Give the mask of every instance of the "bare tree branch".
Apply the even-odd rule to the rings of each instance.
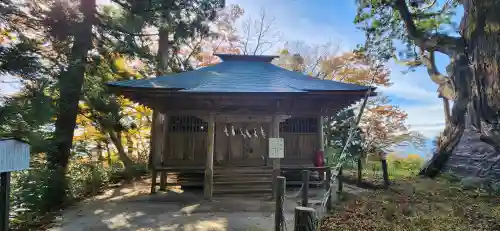
[[[240,43],[241,43],[243,54],[261,55],[268,51],[275,45],[280,41],[281,35],[280,31],[276,31],[275,24],[275,18],[268,18],[266,12],[263,7],[261,10],[260,16],[258,20],[253,20],[249,18],[243,22],[243,31],[245,36]],[[252,45],[253,49],[250,48]]]

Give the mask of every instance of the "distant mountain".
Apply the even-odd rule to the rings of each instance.
[[[433,139],[427,139],[424,144],[424,146],[420,148],[416,147],[413,143],[409,142],[403,142],[399,144],[398,144],[391,148],[391,152],[392,152],[403,157],[407,156],[409,154],[417,154],[421,156],[426,159],[432,156],[432,152],[434,148],[433,141]]]

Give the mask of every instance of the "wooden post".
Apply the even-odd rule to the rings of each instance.
[[[330,190],[330,192],[327,199],[327,205],[326,203],[327,209],[327,211],[332,211],[333,209],[332,203],[333,203],[332,197],[333,193],[333,189],[331,189],[332,185],[331,184],[332,172],[330,168],[327,168],[327,172],[326,187],[326,191]]]
[[[337,196],[337,200],[340,201],[342,192],[343,190],[342,173],[342,167],[341,167],[338,173],[337,178],[337,193],[336,191]]]
[[[208,121],[207,147],[207,151],[205,171],[204,184],[204,193],[205,199],[210,200],[212,199],[213,189],[213,168],[214,148],[215,126],[214,115],[210,114]]]
[[[152,169],[152,174],[150,194],[155,194],[156,192],[156,186],[157,172],[155,168],[153,166]]]
[[[277,184],[277,179],[281,174],[280,159],[278,158],[273,158],[273,184],[272,189],[273,193],[273,197],[276,197],[278,188],[277,189],[278,182]],[[270,135],[268,136],[271,138],[279,138],[279,127],[280,123],[277,115],[273,115],[271,123]]]
[[[10,172],[3,172],[1,173],[0,174],[0,230],[5,230],[5,231],[9,230],[9,221],[10,199]]]
[[[286,188],[286,178],[278,175],[277,180],[277,188],[276,192],[277,194],[275,198],[275,231],[284,231],[285,224],[284,223],[284,204]]]
[[[157,172],[156,170],[157,166],[161,164],[161,157],[162,147],[161,143],[162,125],[162,116],[157,110],[153,110],[153,118],[151,130],[151,150],[150,155],[153,157],[150,157],[151,162],[152,180],[151,192],[152,194],[156,192],[156,184]]]
[[[318,147],[318,151],[323,152],[324,152],[324,145],[325,147],[324,140],[323,122],[323,116],[319,116],[317,119],[317,137]]]
[[[308,205],[308,195],[309,183],[309,179],[310,173],[309,175],[309,170],[302,170],[302,186],[303,184],[302,193],[302,205],[303,207],[307,207]]]
[[[362,178],[362,173],[363,169],[362,166],[362,162],[361,158],[357,158],[357,183],[360,184],[361,184]]]
[[[297,207],[295,208],[294,217],[294,231],[315,231],[317,230],[316,225],[316,213],[314,209],[313,208],[303,207]]]
[[[162,145],[161,149],[162,151],[160,155],[161,166],[164,167],[166,163],[165,164],[167,146],[167,137],[169,126],[169,117],[165,114],[163,114],[163,119],[161,136],[160,137]],[[166,190],[167,172],[161,170],[160,175],[160,191],[164,191]]]
[[[163,171],[160,171],[160,186],[159,191],[166,191],[166,181],[167,173]]]
[[[389,180],[387,164],[387,160],[384,158],[380,160],[382,161],[381,162],[383,174],[384,186],[387,187],[388,187],[390,183]]]

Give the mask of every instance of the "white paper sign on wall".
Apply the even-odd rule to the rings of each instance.
[[[284,158],[284,139],[282,138],[269,138],[269,158]]]
[[[30,158],[30,154],[29,145],[26,143],[16,139],[0,139],[0,172],[10,172],[15,171],[24,170],[29,168]]]

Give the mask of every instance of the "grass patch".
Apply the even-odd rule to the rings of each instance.
[[[322,221],[320,229],[324,231],[335,230],[392,230],[396,231],[439,230],[500,230],[500,196],[491,196],[481,190],[466,190],[457,182],[452,182],[444,178],[433,180],[414,177],[395,180],[388,190],[378,190],[368,192],[349,198],[337,207],[336,212]]]

